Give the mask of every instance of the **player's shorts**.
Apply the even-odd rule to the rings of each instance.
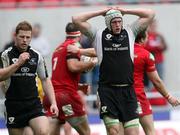
[[[138,108],[139,116],[142,116],[152,114],[152,110],[149,100],[148,100],[143,88],[136,88],[135,90],[138,102]]]
[[[78,117],[82,116],[86,114],[85,111],[84,105],[83,104],[81,98],[77,92],[75,93],[70,93],[66,91],[61,91],[56,93],[55,94],[56,98],[57,106],[59,110],[59,115],[58,117],[60,121],[61,122],[65,121],[67,119],[74,117]],[[50,104],[46,96],[45,95],[43,102],[44,107],[46,111],[48,111],[47,115],[48,117],[50,113],[49,112]]]
[[[100,111],[100,118],[103,119],[103,116],[107,116],[115,119],[119,119],[120,122],[125,122],[138,118],[137,105],[137,101],[136,97],[135,92],[132,86],[119,87],[115,86],[100,85],[98,89],[98,93],[100,100],[100,106],[101,104]]]
[[[24,101],[11,100],[7,100],[5,101],[6,111],[5,113],[6,123],[7,128],[22,128],[29,125],[29,121],[34,118],[41,116],[45,116],[43,108],[39,98],[34,98],[36,99],[22,100]]]

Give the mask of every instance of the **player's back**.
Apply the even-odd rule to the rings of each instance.
[[[67,45],[75,43],[71,40],[66,40],[63,44],[57,47],[53,54],[52,59],[52,81],[55,91],[56,92],[66,90],[72,91],[77,90],[79,78],[79,74],[77,73],[73,73],[70,71],[69,70],[67,64]]]

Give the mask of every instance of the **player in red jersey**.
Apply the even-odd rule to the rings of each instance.
[[[146,96],[144,89],[144,83],[143,85],[144,77],[144,72],[146,72],[148,76],[148,77],[153,84],[154,86],[162,96],[164,96],[171,105],[174,106],[180,105],[180,101],[179,101],[175,98],[169,94],[157,72],[155,66],[155,62],[154,57],[150,52],[145,49],[144,48],[144,42],[146,41],[147,33],[146,35],[146,30],[145,30],[138,34],[135,41],[136,41],[134,48],[134,83],[135,91],[137,96],[139,108],[140,122],[146,134],[147,135],[155,135],[155,130],[153,120],[152,111],[151,106]]]
[[[59,109],[59,115],[57,119],[53,118],[49,121],[51,121],[51,135],[55,135],[59,134],[60,125],[64,123],[66,121],[81,135],[90,135],[90,131],[85,110],[81,101],[80,95],[78,93],[78,84],[80,76],[80,73],[89,69],[90,69],[95,66],[96,62],[96,61],[91,60],[86,62],[80,61],[80,54],[76,54],[70,53],[67,52],[67,47],[70,46],[74,46],[79,45],[80,36],[81,34],[74,24],[70,23],[68,23],[66,27],[66,32],[67,36],[65,41],[62,44],[57,47],[53,54],[52,59],[52,82],[54,87],[57,104],[57,105]],[[44,105],[45,109],[48,109],[49,105],[49,103],[46,97],[44,99]]]

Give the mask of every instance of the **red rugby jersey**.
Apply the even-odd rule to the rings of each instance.
[[[134,87],[136,88],[140,88],[144,89],[144,73],[147,72],[151,72],[156,70],[155,65],[155,60],[153,55],[145,49],[144,50],[144,46],[139,44],[135,43],[134,50]]]
[[[72,73],[72,72],[68,70],[67,63],[67,59],[70,58],[75,58],[79,59],[79,57],[81,57],[76,54],[70,54],[70,56],[67,52],[67,46],[69,45],[73,45],[75,42],[71,39],[66,39],[65,42],[58,46],[54,52],[52,58],[52,78],[51,78],[53,86],[54,86],[55,92],[64,91],[77,91],[78,87],[78,83],[80,78],[80,74],[78,73]]]

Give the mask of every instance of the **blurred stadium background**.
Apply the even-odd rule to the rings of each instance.
[[[180,14],[180,0],[0,0],[0,51],[3,47],[11,38],[12,31],[18,23],[23,20],[26,20],[32,23],[40,23],[43,28],[42,32],[43,36],[47,37],[49,41],[51,46],[50,51],[52,53],[56,46],[64,40],[65,36],[64,28],[67,22],[71,21],[71,16],[82,11],[94,10],[113,5],[119,5],[123,7],[130,8],[138,8],[136,7],[151,8],[156,11],[156,19],[158,23],[158,30],[162,33],[166,40],[168,45],[168,50],[165,54],[165,75],[164,80],[167,87],[170,92],[174,95],[180,99],[180,52]],[[162,106],[153,106],[154,115],[156,131],[156,135],[180,135],[180,107],[173,108],[167,104]],[[96,100],[95,95],[91,95],[87,97],[89,115],[89,121],[91,125],[92,135],[105,135],[105,129],[102,123],[99,119],[98,115],[98,111],[92,107],[92,102]],[[0,90],[0,135],[8,135],[7,130],[5,127],[3,100],[3,95]],[[103,18],[96,18],[89,21],[95,26],[103,28],[105,26],[104,22]],[[126,23],[129,23],[135,19],[137,19],[133,16],[125,16],[124,18]],[[158,94],[148,92],[148,98],[155,98],[160,97]],[[51,71],[51,56],[46,58],[49,71]],[[145,134],[141,132],[141,135]],[[128,22],[126,20],[128,17]]]

